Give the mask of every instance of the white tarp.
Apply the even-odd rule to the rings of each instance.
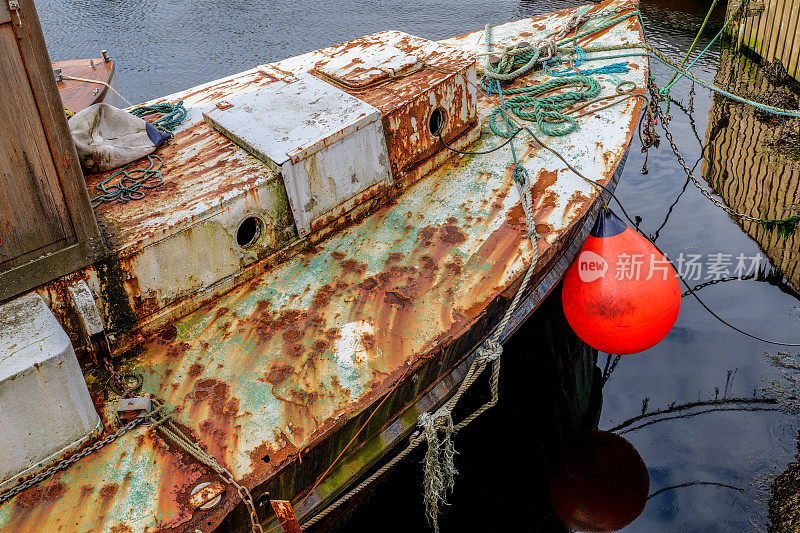
[[[123,166],[151,153],[159,146],[171,138],[170,134],[162,132],[148,122],[123,110],[104,103],[99,103],[90,106],[75,114],[69,121],[69,126],[82,166],[90,173],[106,171]]]

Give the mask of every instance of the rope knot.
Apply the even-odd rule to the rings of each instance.
[[[485,363],[493,362],[499,359],[503,352],[503,346],[497,342],[489,338],[477,351],[477,358],[480,362]]]
[[[535,43],[539,51],[539,60],[545,60],[553,58],[557,55],[557,45],[555,39],[541,39]]]
[[[572,30],[576,29],[582,25],[586,21],[590,20],[591,16],[587,13],[583,13],[579,14],[577,13],[572,15],[560,32],[556,35],[556,39],[560,40],[567,36]]]
[[[528,181],[529,177],[528,173],[524,166],[517,163],[514,167],[512,171],[512,178],[519,186],[524,187]]]

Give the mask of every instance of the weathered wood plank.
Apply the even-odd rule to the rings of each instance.
[[[77,236],[79,240],[99,240],[99,232],[90,203],[75,147],[72,141],[63,106],[52,72],[52,64],[47,50],[33,0],[25,0],[20,2],[23,24],[21,28],[15,27],[19,43],[19,48],[27,69],[32,89],[50,147],[53,159],[57,164],[57,169],[62,188]]]
[[[793,75],[795,79],[800,79],[800,2],[796,0],[793,3],[793,27],[789,31],[793,34],[792,44],[789,48],[789,53],[787,56],[787,69],[791,75]]]
[[[786,29],[791,11],[792,0],[777,0],[778,7],[777,9],[776,22],[774,30],[774,38],[770,41],[769,52],[771,57],[781,57],[783,48],[786,40]]]
[[[761,45],[766,27],[766,14],[767,16],[766,6],[767,0],[765,0],[765,10],[757,17],[753,21],[754,25],[748,40],[748,46],[754,51],[760,55],[761,53]]]
[[[786,16],[785,11],[791,0],[775,0],[776,5],[775,14],[775,18],[772,24],[771,33],[767,41],[767,52],[765,56],[771,60],[776,57],[776,50],[782,49],[785,39],[785,35],[784,31],[786,23]]]
[[[50,280],[88,265],[100,256],[104,250],[58,92],[33,1],[21,0],[18,10],[12,13],[6,2],[0,3],[0,77],[9,89],[0,94],[0,237],[0,299],[18,294]],[[54,261],[63,261],[58,264],[45,264]]]
[[[782,49],[778,52],[782,58],[790,58],[793,51],[793,44],[798,22],[797,16],[800,11],[800,2],[796,2],[791,0],[786,0],[787,5],[786,16],[787,21],[785,31],[784,30],[785,35]]]
[[[31,285],[37,286],[45,281],[30,281],[33,280],[52,280],[71,273],[74,269],[72,265],[78,264],[94,252],[88,249],[89,245],[85,242],[80,242],[42,256],[40,260],[28,262],[12,269],[0,272],[0,301],[10,298],[20,293],[19,288]]]
[[[26,261],[25,256],[29,253],[50,251],[43,248],[66,239],[74,242],[74,234],[64,222],[68,215],[63,198],[54,196],[53,191],[59,191],[60,187],[55,169],[27,80],[25,69],[16,48],[16,40],[8,23],[0,26],[0,57],[7,58],[0,63],[0,77],[14,89],[0,92],[0,123],[6,132],[0,139],[0,146],[4,155],[0,164],[0,185],[2,192],[0,215],[0,268],[12,267]]]

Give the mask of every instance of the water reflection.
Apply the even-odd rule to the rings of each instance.
[[[705,141],[707,146],[702,165],[702,175],[731,209],[758,218],[783,219],[800,215],[800,150],[792,144],[797,144],[799,119],[783,118],[761,113],[753,108],[718,98],[711,109]],[[779,87],[768,80],[763,70],[750,59],[727,48],[722,51],[718,73],[714,79],[716,84],[741,94],[745,94],[765,102],[797,106],[797,96],[788,89]],[[758,244],[771,261],[790,282],[795,289],[800,288],[800,238],[797,231],[781,232],[754,221],[739,219],[738,223]]]
[[[647,503],[649,488],[649,473],[640,455],[630,442],[615,433],[597,430],[581,431],[564,446],[550,477],[550,495],[553,508],[564,523],[574,530],[589,532],[601,532],[616,531],[626,526],[639,516]]]

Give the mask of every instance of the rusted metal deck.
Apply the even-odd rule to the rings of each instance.
[[[139,351],[123,363],[123,370],[144,375],[144,392],[162,399],[182,425],[263,504],[268,497],[299,502],[381,399],[390,395],[363,432],[361,446],[297,509],[302,518],[313,513],[341,492],[413,429],[417,413],[435,406],[452,393],[471,353],[499,320],[532,257],[523,212],[511,179],[511,155],[508,146],[483,157],[438,155],[408,168],[406,178],[376,199],[362,215],[349,218],[299,245],[276,173],[209,126],[201,115],[229,97],[314,67],[326,56],[311,52],[166,97],[170,101],[183,100],[190,114],[173,141],[162,149],[166,185],[141,202],[105,205],[96,210],[101,227],[118,257],[124,285],[142,287],[131,311],[148,324],[133,338]],[[218,480],[215,474],[144,426],[92,454],[47,481],[0,506],[0,529],[11,531],[181,531],[244,530],[249,522],[234,489],[225,489],[219,504],[207,510],[192,507],[189,494],[199,482]],[[520,135],[514,145],[532,179],[541,266],[514,321],[522,322],[560,279],[579,247],[598,205],[596,192],[555,158]],[[634,98],[581,118],[579,131],[546,141],[588,175],[606,184],[614,184],[641,112],[641,99]],[[212,247],[199,259],[186,250],[186,264],[158,264],[158,255],[144,256],[177,232],[189,230],[199,239],[213,243],[217,226],[197,224],[198,212],[211,219],[238,218],[247,203],[264,205],[287,223],[257,250],[230,257]],[[558,29],[577,11],[573,9],[494,27],[493,42],[504,46]],[[221,278],[213,284],[181,289],[205,291],[187,304],[175,280],[200,261],[210,262]],[[580,45],[643,41],[636,16],[579,41]],[[630,80],[643,95],[648,61],[638,57],[629,59],[630,73],[598,76],[604,96],[613,94],[619,81]],[[485,50],[482,31],[443,41],[468,58]],[[500,100],[479,91],[477,115],[483,121]],[[449,140],[463,148],[479,134],[480,124]],[[106,420],[112,420],[115,405],[98,394],[97,405]],[[486,150],[499,142],[486,132],[469,149]],[[273,518],[268,504],[257,507],[265,523]],[[545,77],[540,71],[516,82],[526,85]],[[606,1],[591,10],[624,4]]]

